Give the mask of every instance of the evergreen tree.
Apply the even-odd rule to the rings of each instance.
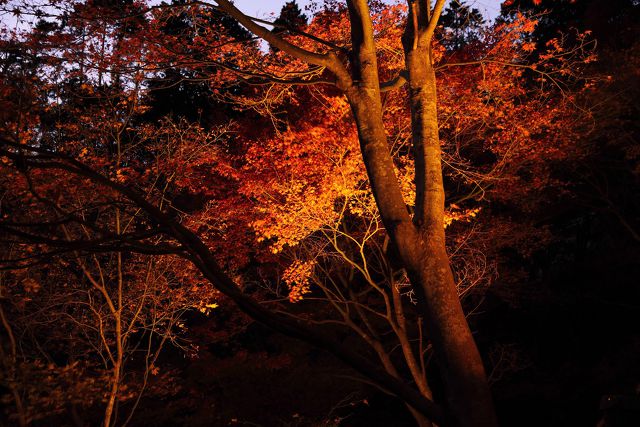
[[[453,0],[447,7],[442,15],[441,22],[444,28],[444,33],[442,39],[443,44],[450,50],[454,51],[462,48],[472,42],[478,40],[480,30],[485,23],[483,16],[478,9],[469,7],[464,1]]]
[[[228,121],[228,115],[232,113],[228,105],[217,102],[212,98],[212,92],[205,75],[215,74],[215,66],[211,65],[200,73],[188,68],[169,67],[159,72],[146,82],[149,92],[147,101],[150,108],[147,114],[147,120],[152,120],[167,116],[174,118],[183,118],[191,122],[197,122],[205,127],[210,126],[218,122]],[[185,11],[179,14],[167,17],[162,30],[167,35],[178,36],[186,40],[185,46],[192,43],[196,25],[202,25],[202,22],[195,22],[192,16]],[[251,39],[251,35],[233,19],[224,14],[213,13],[207,17],[201,16],[197,18],[207,20],[211,27],[218,25],[222,26],[227,34],[240,41]],[[196,49],[188,53],[196,60],[205,60],[206,53]],[[235,85],[226,89],[237,95],[241,89]],[[175,6],[184,4],[184,0],[172,0],[171,4]],[[233,65],[233,57],[228,57],[229,64]]]
[[[282,8],[279,16],[274,22],[275,26],[273,31],[276,33],[282,33],[288,30],[300,30],[306,26],[308,22],[307,16],[304,14],[295,0],[290,0]]]

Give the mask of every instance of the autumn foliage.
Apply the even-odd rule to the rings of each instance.
[[[16,3],[17,27],[3,26],[0,92],[0,297],[2,321],[2,399],[7,419],[24,425],[69,414],[108,426],[130,423],[143,396],[171,396],[181,389],[168,365],[162,366],[162,350],[171,345],[190,357],[197,357],[199,345],[190,334],[188,318],[214,316],[219,309],[240,310],[261,323],[266,310],[319,333],[307,339],[330,347],[324,336],[337,337],[388,375],[430,399],[441,399],[431,360],[433,351],[418,297],[386,230],[370,186],[349,101],[330,81],[328,70],[261,43],[234,20],[202,2],[148,3],[134,1],[59,1],[45,7]],[[527,260],[557,239],[540,218],[546,209],[575,192],[567,171],[591,158],[595,148],[583,143],[598,115],[588,104],[593,91],[607,84],[606,78],[590,71],[596,58],[591,34],[570,29],[540,44],[534,37],[539,17],[518,14],[473,28],[473,36],[450,41],[460,34],[440,26],[430,47],[437,80],[438,119],[446,200],[446,245],[459,295],[467,311],[474,311],[500,276],[497,293],[512,301],[526,272],[513,266],[514,260]],[[349,16],[342,2],[326,1],[306,17],[277,20],[274,33],[301,48],[348,57],[351,43]],[[414,214],[416,193],[411,111],[405,86],[382,90],[383,118],[396,175],[409,213]],[[405,3],[370,2],[381,82],[393,80],[405,70],[402,37],[407,11]],[[201,254],[208,253],[232,283],[214,281],[220,274]],[[418,423],[428,422],[410,401],[404,400]],[[637,159],[637,152],[625,145],[627,157]],[[216,331],[222,341],[234,334]],[[0,2],[9,11],[14,3]]]

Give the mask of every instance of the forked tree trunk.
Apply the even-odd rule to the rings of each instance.
[[[398,184],[382,123],[380,99],[375,88],[357,90],[349,97],[358,128],[363,157],[371,183],[373,193],[379,208],[385,227],[396,247],[401,260],[421,301],[430,337],[444,377],[447,390],[449,415],[455,425],[465,427],[496,426],[491,399],[482,362],[470,331],[458,297],[446,250],[443,221],[444,207],[435,206],[443,203],[444,195],[441,170],[437,174],[433,168],[440,165],[440,148],[432,146],[425,150],[428,154],[425,159],[430,164],[428,181],[430,189],[427,193],[434,196],[426,198],[426,210],[432,212],[424,222],[430,226],[415,226],[409,215]],[[441,218],[435,216],[438,211]]]
[[[349,1],[352,31],[353,57],[353,83],[345,91],[356,121],[361,149],[373,193],[385,227],[419,297],[429,333],[445,382],[449,423],[462,427],[496,426],[492,401],[481,359],[460,304],[445,245],[444,216],[444,191],[438,133],[436,83],[430,57],[431,36],[420,28],[420,22],[431,23],[427,12],[412,9],[405,35],[406,71],[409,88],[416,173],[416,212],[414,218],[410,216],[401,192],[388,146],[383,120],[380,87],[372,26],[365,1]]]
[[[431,55],[431,35],[415,34],[416,26],[407,25],[403,40],[411,112],[412,132],[416,173],[416,197],[414,221],[420,232],[422,253],[417,253],[407,263],[414,285],[422,288],[427,323],[435,352],[444,377],[450,411],[459,426],[487,426],[496,425],[494,410],[483,364],[462,310],[446,250],[444,222],[445,196],[443,181],[437,110],[437,83]],[[413,21],[430,23],[431,16],[417,8],[412,8],[409,19]]]

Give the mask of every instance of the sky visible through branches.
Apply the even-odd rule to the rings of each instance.
[[[268,19],[277,17],[282,7],[288,0],[237,0],[233,3],[244,13],[251,16]],[[486,20],[492,20],[499,15],[501,0],[472,0],[465,2],[466,5],[479,10],[483,15]],[[10,12],[11,8],[5,8],[6,12],[0,14],[0,24],[7,29],[24,28],[24,25],[30,26],[34,17],[21,15],[17,27],[15,14]],[[306,8],[314,3],[321,4],[322,0],[297,0],[300,7],[306,11]],[[161,1],[152,1],[152,4],[159,3]],[[308,16],[312,14],[307,12]]]
[[[278,14],[281,8],[288,0],[236,0],[235,3],[238,8],[250,16],[263,17],[273,14]],[[501,0],[473,0],[465,2],[469,6],[478,9],[486,19],[493,19],[500,13],[500,8]],[[308,0],[298,0],[298,3],[303,9],[314,1]]]

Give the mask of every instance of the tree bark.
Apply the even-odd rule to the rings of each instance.
[[[445,196],[442,173],[440,144],[438,133],[436,80],[430,57],[431,38],[443,1],[437,3],[432,16],[427,2],[409,2],[410,12],[404,37],[407,77],[409,89],[416,174],[416,211],[413,221],[409,214],[398,183],[388,146],[382,115],[382,106],[375,48],[369,12],[365,1],[348,1],[351,19],[353,56],[353,85],[346,91],[356,122],[361,150],[373,193],[384,225],[398,253],[421,303],[435,352],[445,380],[449,422],[460,427],[496,426],[496,421],[491,397],[482,361],[468,325],[459,300],[445,244],[444,215]]]
[[[437,111],[437,83],[431,55],[431,33],[420,30],[420,26],[409,24],[413,22],[427,22],[428,28],[437,15],[429,16],[429,11],[415,7],[411,9],[403,40],[411,113],[413,147],[415,160],[416,193],[414,223],[420,232],[422,251],[407,263],[414,286],[422,288],[427,322],[433,342],[433,347],[442,371],[447,389],[448,405],[457,425],[466,426],[491,426],[496,424],[491,395],[487,382],[483,364],[462,310],[446,250],[444,221],[445,195],[443,180]]]

